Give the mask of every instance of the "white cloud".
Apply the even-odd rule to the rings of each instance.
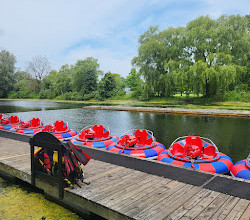
[[[171,0],[166,1],[158,0],[110,0],[104,1],[98,0],[86,1],[76,0],[72,1],[60,0],[45,0],[41,1],[23,0],[7,0],[9,1],[0,0],[0,49],[5,49],[10,51],[16,55],[18,61],[18,65],[24,68],[26,64],[33,56],[40,55],[48,57],[53,67],[58,69],[62,65],[67,63],[71,64],[76,62],[77,59],[83,59],[88,56],[98,58],[101,70],[119,73],[125,76],[129,71],[131,67],[130,62],[132,57],[136,55],[137,51],[137,42],[139,35],[146,31],[149,25],[158,25],[162,28],[183,25],[200,15],[209,15],[215,19],[222,14],[233,13],[237,13],[244,14],[248,13],[246,0],[238,0],[237,2],[232,0],[202,0],[177,1]]]

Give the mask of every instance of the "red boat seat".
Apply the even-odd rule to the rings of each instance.
[[[94,131],[90,129],[85,129],[87,130],[83,130],[79,136],[80,139],[87,139],[85,138],[90,139],[92,138],[93,140],[95,132]]]
[[[59,132],[64,131],[66,131],[68,128],[64,121],[59,121],[59,120],[55,122],[55,131]]]
[[[184,159],[185,155],[185,148],[179,143],[174,143],[173,145],[170,153],[174,155],[179,157],[183,157]]]
[[[10,124],[15,124],[20,122],[20,120],[18,116],[15,115],[11,115],[13,116],[10,116]]]
[[[200,137],[196,136],[189,136],[186,138],[186,142],[185,147],[184,146],[187,155],[193,158],[201,155],[203,150],[203,148],[202,139]]]
[[[144,129],[138,129],[137,131],[136,129],[135,136],[138,141],[137,142],[137,143],[142,145],[146,145],[147,137],[147,131]]]
[[[210,145],[204,148],[203,156],[207,158],[212,158],[216,157],[216,148],[214,146]]]
[[[95,133],[95,138],[103,138],[104,133],[104,129],[103,125],[95,125],[93,126],[93,130]]]
[[[41,123],[39,118],[34,118],[32,119],[30,125],[31,123],[31,127],[38,127],[42,124]]]
[[[126,146],[134,146],[137,142],[137,138],[135,136],[131,135],[124,135],[123,139],[124,139],[123,145],[124,144]]]

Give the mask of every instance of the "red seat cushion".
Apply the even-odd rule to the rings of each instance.
[[[40,119],[38,118],[33,118],[31,121],[31,127],[39,127],[40,125]]]
[[[66,131],[68,128],[64,121],[56,121],[55,124],[55,130],[58,131]]]
[[[18,116],[14,115],[13,115],[11,116],[10,117],[10,122],[11,124],[15,124],[19,122],[20,121]]]
[[[147,136],[147,131],[144,129],[138,129],[137,131],[136,129],[135,136],[137,138],[138,142],[138,144],[144,145],[146,144]]]
[[[203,150],[203,146],[202,139],[200,137],[196,136],[188,136],[186,139],[185,150],[188,156],[195,157],[200,156]]]
[[[95,138],[103,138],[104,130],[104,129],[103,125],[95,125],[93,126],[93,130],[95,133]]]

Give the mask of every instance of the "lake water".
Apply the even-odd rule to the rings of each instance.
[[[213,117],[209,116],[195,116],[183,115],[165,114],[145,113],[118,111],[97,110],[83,109],[84,104],[79,104],[36,101],[0,101],[0,112],[5,113],[14,113],[19,116],[20,116],[23,121],[29,120],[33,117],[40,117],[45,124],[53,122],[57,120],[63,120],[68,122],[69,126],[79,132],[83,128],[89,125],[102,124],[109,127],[112,135],[120,136],[127,131],[133,129],[144,128],[152,131],[157,140],[167,147],[169,147],[174,140],[181,136],[192,135],[196,135],[209,138],[216,144],[220,151],[230,156],[234,162],[246,158],[250,151],[250,120],[246,118]]]

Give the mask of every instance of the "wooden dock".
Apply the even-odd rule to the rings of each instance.
[[[170,172],[174,166],[163,164],[157,161],[151,162],[142,159],[138,159],[127,156],[118,155],[113,153],[111,155],[110,163],[104,160],[97,160],[103,153],[108,154],[103,150],[85,148],[90,153],[96,151],[96,153],[84,169],[85,175],[85,181],[91,184],[81,184],[81,188],[76,186],[74,189],[67,188],[64,193],[64,197],[60,202],[65,204],[69,207],[79,210],[84,209],[96,214],[107,219],[180,219],[233,219],[250,220],[250,182],[220,175],[207,174],[200,172],[204,179],[190,181],[190,183],[184,179],[183,181]],[[15,136],[18,138],[13,139],[6,135],[1,130],[0,135],[0,174],[7,178],[18,178],[31,184],[30,156],[30,147],[27,142],[28,136]],[[53,197],[56,193],[56,189],[41,181],[36,180],[37,187],[43,190],[45,194]],[[166,166],[166,170],[169,170],[169,179],[167,173],[160,175],[155,171],[151,172],[149,168],[144,168],[151,164],[153,167]],[[198,172],[188,169],[176,168],[190,173],[190,178],[195,178]],[[235,183],[238,189],[234,191],[223,189],[229,187]],[[217,183],[221,181],[224,185],[218,186],[212,182],[216,180]],[[138,169],[133,169],[129,167],[138,164]],[[117,165],[117,161],[121,161],[121,165]],[[131,164],[124,165],[126,162]],[[216,190],[212,190],[214,186]]]

